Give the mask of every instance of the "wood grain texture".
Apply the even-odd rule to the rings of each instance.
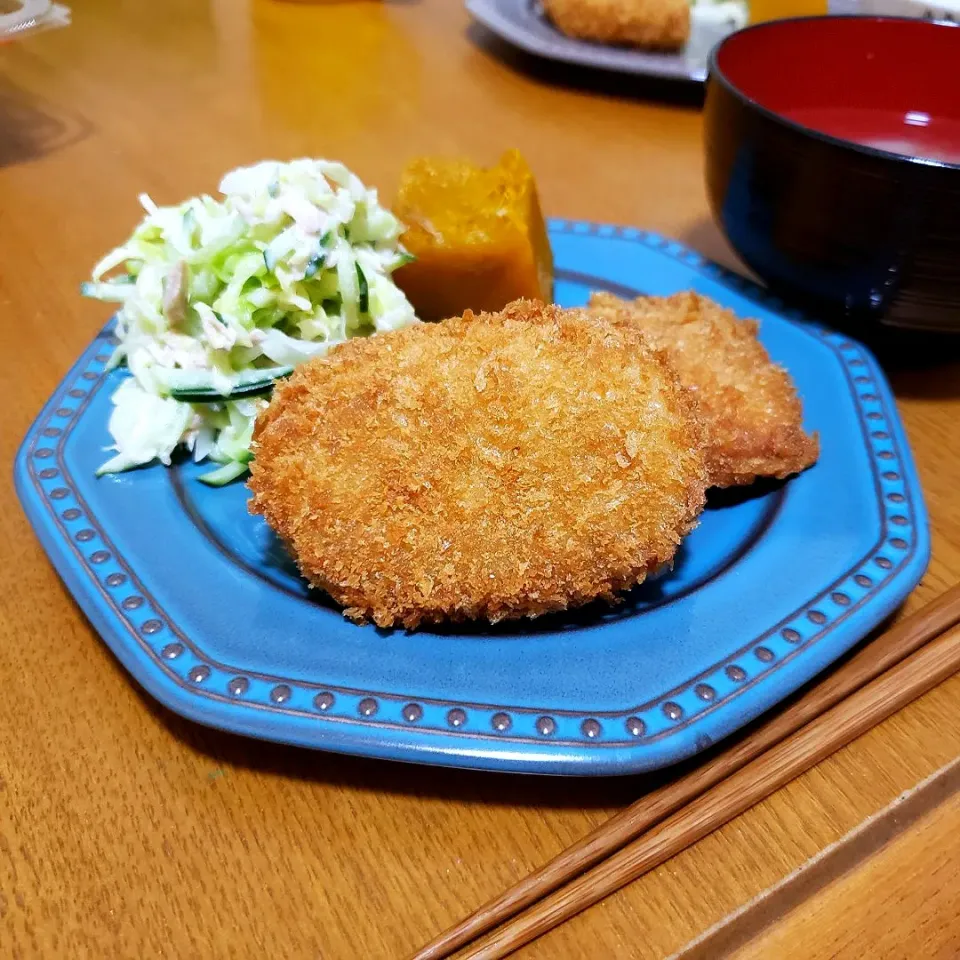
[[[955,924],[943,922],[957,913],[957,891],[960,886],[960,836],[956,828],[960,812],[960,796],[954,794],[949,800],[856,869],[825,888],[755,940],[730,955],[731,960],[763,960],[772,956],[788,960],[856,960],[868,956],[875,960],[900,960],[905,956],[950,959],[960,956],[960,932]],[[901,918],[905,912],[911,915],[911,924],[905,929]],[[873,892],[869,898],[862,895],[865,888]]]
[[[786,914],[800,915],[824,891],[861,869],[867,861],[940,807],[960,794],[960,756],[897,797],[888,805],[864,820],[837,842],[826,847],[814,857],[670,956],[667,960],[713,960],[734,955],[736,951],[748,945],[752,948],[770,935],[779,936],[779,927],[793,921]],[[925,886],[925,895],[943,900],[927,876],[914,871],[899,878],[912,886]],[[948,922],[935,932],[950,939],[955,933]],[[887,929],[896,929],[900,924],[895,911]],[[854,939],[860,934],[854,926],[851,931]],[[802,948],[805,942],[799,940],[795,946]]]
[[[6,506],[0,520],[0,957],[77,958],[395,958],[406,953],[552,856],[650,787],[651,778],[582,782],[472,774],[322,755],[245,740],[189,724],[142,696],[70,601],[15,502],[8,466],[0,478]],[[214,188],[222,171],[260,158],[317,154],[340,158],[390,196],[403,160],[420,152],[455,152],[490,161],[506,146],[519,146],[536,170],[547,214],[635,224],[676,236],[730,265],[735,262],[709,221],[702,185],[700,112],[675,93],[631,80],[598,80],[513,60],[471,28],[461,5],[447,0],[300,5],[261,0],[88,0],[75,6],[73,26],[4,47],[0,83],[0,347],[3,351],[0,454],[7,465],[32,418],[107,315],[102,307],[79,299],[76,288],[100,253],[126,236],[139,215],[135,195],[145,189],[162,203]],[[658,958],[671,953],[960,753],[960,680],[952,679],[716,833],[518,954],[529,958]],[[960,579],[960,430],[960,365],[942,359],[935,368],[892,375],[925,487],[933,523],[934,557],[929,573],[906,607],[914,609]],[[916,911],[893,903],[885,911],[905,941],[915,934]],[[934,922],[956,931],[957,918],[942,913]]]
[[[500,960],[667,861],[749,809],[956,672],[960,667],[960,629],[953,628],[769,749],[590,870],[456,955],[464,960]]]
[[[529,916],[540,913],[532,905],[608,858],[673,813],[693,801],[814,720],[955,624],[960,617],[960,584],[956,584],[920,610],[900,620],[845,661],[824,678],[723,749],[715,750],[699,760],[687,773],[645,794],[536,871],[421,948],[411,960],[439,960],[529,907]],[[599,899],[590,889],[589,882],[576,884],[583,895],[584,909]],[[502,927],[489,940],[495,948],[509,940],[509,931]],[[550,928],[544,921],[549,912],[533,928],[540,937]],[[574,908],[578,901],[565,891],[560,900]],[[611,876],[609,863],[605,863],[604,875]],[[687,840],[671,856],[694,841]],[[511,942],[520,946],[521,938],[516,935]]]

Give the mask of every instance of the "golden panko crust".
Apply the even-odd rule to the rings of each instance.
[[[453,620],[531,617],[580,605],[602,596],[609,601],[670,561],[703,506],[706,480],[699,425],[691,401],[666,363],[646,348],[637,331],[596,320],[584,312],[520,300],[498,313],[465,316],[348,342],[300,367],[276,392],[255,426],[250,512],[262,514],[292,550],[305,577],[345,607],[346,616],[385,627]]]
[[[690,34],[690,9],[688,0],[542,0],[545,13],[560,31],[572,37],[605,43],[627,45],[654,49],[677,50],[686,45]]]
[[[819,456],[818,439],[804,432],[802,406],[789,373],[773,362],[757,338],[759,324],[754,320],[742,320],[707,297],[690,292],[667,297],[641,297],[629,302],[607,293],[593,293],[588,310],[608,321],[625,324],[641,332],[653,350],[662,351],[686,388],[696,397],[705,432],[707,466],[712,486],[725,487],[748,484],[760,477],[786,478],[811,466]]]

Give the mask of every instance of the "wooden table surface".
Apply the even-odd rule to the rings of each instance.
[[[89,0],[75,5],[73,26],[6,45],[0,53],[0,270],[3,485],[0,650],[0,958],[396,958],[404,954],[590,829],[646,789],[642,778],[596,781],[523,778],[390,764],[279,747],[208,730],[173,715],[140,692],[92,630],[49,565],[15,500],[8,468],[21,435],[71,363],[105,319],[104,307],[80,300],[76,287],[101,253],[125,237],[139,216],[138,191],[168,203],[215,188],[222,171],[257,159],[311,154],[339,158],[390,197],[400,165],[415,153],[459,153],[487,162],[507,146],[519,146],[537,173],[547,214],[639,225],[682,238],[712,257],[735,263],[708,217],[701,171],[701,114],[694,99],[636,81],[604,81],[520,61],[472,27],[457,0],[300,5],[264,0]],[[956,761],[960,754],[960,679],[955,678],[695,847],[518,954],[524,958],[799,957],[954,957],[960,954],[960,807]],[[934,542],[933,564],[906,609],[917,608],[960,577],[960,367],[891,372],[928,497]]]

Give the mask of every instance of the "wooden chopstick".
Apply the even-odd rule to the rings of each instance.
[[[423,947],[411,960],[440,960],[546,896],[606,858],[638,836],[737,771],[909,655],[960,620],[960,583],[920,610],[894,625],[792,704],[726,750],[684,776],[642,797],[540,868]]]
[[[960,628],[954,627],[772,748],[588,872],[457,955],[459,960],[498,960],[586,909],[733,819],[950,676],[960,669]]]

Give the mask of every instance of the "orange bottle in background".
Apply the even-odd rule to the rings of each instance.
[[[755,23],[777,19],[804,16],[821,16],[831,12],[840,12],[830,10],[828,0],[748,0],[749,14],[749,23]]]

